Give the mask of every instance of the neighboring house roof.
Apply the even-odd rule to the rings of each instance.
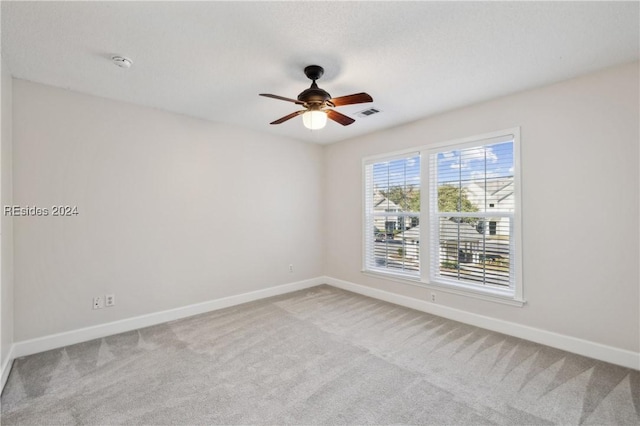
[[[393,212],[398,212],[402,209],[395,203],[387,198],[378,191],[374,194],[373,201],[374,210],[378,211]]]
[[[460,224],[459,232],[460,230],[460,241],[469,242],[477,242],[482,239],[482,235],[478,233],[474,226],[464,222]],[[458,224],[449,220],[440,222],[440,235],[442,240],[458,240]],[[415,242],[420,240],[420,225],[416,226],[406,230],[400,235],[402,239]]]
[[[440,239],[448,241],[452,240],[464,242],[478,242],[483,238],[482,234],[478,233],[475,226],[465,222],[459,223],[459,224],[451,220],[444,220],[440,222]]]
[[[458,241],[459,236],[461,242],[478,242],[483,239],[483,235],[479,233],[474,225],[464,222],[460,223],[458,228],[458,223],[450,220],[440,222],[440,239],[446,241]],[[404,231],[399,237],[405,240],[416,242],[420,240],[420,224]],[[484,234],[484,239],[487,241],[492,241],[492,244],[503,242],[498,237]],[[508,240],[503,243],[509,244]]]

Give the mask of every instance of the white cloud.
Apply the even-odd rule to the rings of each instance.
[[[408,184],[412,184],[415,185],[420,183],[420,176],[415,176],[411,177],[408,177],[407,182]]]
[[[458,161],[450,165],[450,168],[455,169],[469,169],[472,162],[480,161],[484,162],[486,157],[487,163],[498,163],[498,156],[493,151],[491,147],[484,148],[482,147],[477,147],[475,148],[465,149],[460,151],[460,153],[456,158]],[[445,157],[451,160],[453,156],[452,151],[447,153],[444,153]]]
[[[462,150],[461,155],[463,162],[480,161],[484,161],[486,156],[487,161],[491,163],[495,163],[498,161],[498,157],[493,151],[491,147],[488,147],[484,149],[482,147],[473,148]]]
[[[486,177],[487,178],[494,178],[499,177],[502,175],[501,174],[495,171],[488,171],[487,170],[486,175],[484,171],[471,171],[471,175],[470,173],[471,178],[475,180],[478,179],[482,180]]]

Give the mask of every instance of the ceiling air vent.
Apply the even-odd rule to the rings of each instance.
[[[377,108],[369,108],[367,109],[366,109],[355,114],[358,116],[361,117],[366,117],[382,112]]]

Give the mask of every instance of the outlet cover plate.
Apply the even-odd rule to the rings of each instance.
[[[115,305],[115,295],[113,294],[109,294],[105,295],[105,305],[106,307],[110,307]]]

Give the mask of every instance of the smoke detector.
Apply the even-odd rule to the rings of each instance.
[[[132,60],[128,58],[121,56],[114,56],[111,58],[114,64],[122,68],[130,68],[132,65]]]

